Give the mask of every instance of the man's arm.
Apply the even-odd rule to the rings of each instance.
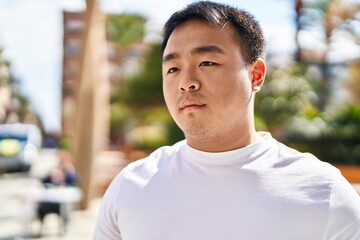
[[[335,180],[330,200],[328,225],[324,236],[324,240],[360,240],[360,197],[359,195],[348,181],[342,176],[341,176]]]
[[[122,239],[120,231],[117,225],[117,218],[115,204],[118,193],[119,174],[113,181],[108,188],[105,193],[102,200],[100,210],[99,209],[97,220],[93,237],[93,240],[104,240],[102,239],[111,240],[120,240]]]

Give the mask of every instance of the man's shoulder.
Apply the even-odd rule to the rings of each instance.
[[[325,161],[324,159],[320,159],[312,153],[299,151],[299,150],[290,147],[282,143],[277,142],[279,146],[278,157],[278,161],[279,161],[277,166],[282,167],[287,167],[291,165],[294,170],[299,173],[312,173],[320,177],[326,177],[331,178],[339,176],[340,172],[335,166],[330,163]]]
[[[147,156],[138,160],[134,161],[127,165],[125,169],[128,170],[133,170],[139,168],[144,167],[148,165],[156,164],[160,161],[168,159],[179,153],[184,145],[186,144],[185,140],[183,140],[171,145],[161,146],[152,152]]]
[[[141,159],[134,161],[130,163],[121,170],[117,177],[119,182],[120,179],[125,180],[131,180],[137,178],[137,179],[142,178],[148,178],[153,175],[157,172],[169,166],[173,161],[177,159],[178,154],[182,151],[182,147],[186,144],[185,140],[177,142],[173,145],[169,146],[162,146],[155,150],[147,156]]]

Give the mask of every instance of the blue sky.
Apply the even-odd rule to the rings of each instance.
[[[4,48],[5,58],[11,62],[14,75],[21,81],[22,92],[29,98],[34,111],[38,113],[43,120],[46,131],[51,132],[60,132],[61,108],[61,77],[62,49],[62,10],[82,10],[86,7],[84,0],[0,0],[0,47]],[[253,13],[263,27],[269,48],[277,52],[288,52],[293,50],[294,38],[293,17],[293,0],[215,0],[245,9]],[[143,14],[149,19],[148,28],[153,30],[160,31],[162,24],[173,12],[193,1],[187,0],[168,0],[164,1],[154,0],[101,0],[101,7],[104,12],[119,13],[129,12]]]

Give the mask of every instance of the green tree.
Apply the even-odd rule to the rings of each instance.
[[[171,118],[166,108],[162,92],[162,80],[161,65],[160,44],[156,43],[148,46],[148,50],[141,60],[142,64],[139,71],[133,75],[127,76],[123,79],[119,79],[118,83],[113,87],[111,99],[111,134],[117,138],[121,135],[125,135],[134,128],[139,127],[134,130],[134,134],[128,134],[132,140],[138,141],[138,147],[145,148],[154,148],[160,144],[170,144],[182,138],[182,133],[178,128]],[[128,50],[131,45],[135,43],[142,43],[144,39],[146,18],[138,15],[127,15],[114,15],[108,16],[107,27],[108,38],[115,43],[119,52],[123,56],[129,54]],[[147,137],[155,132],[154,129],[158,129],[159,124],[165,128],[165,131],[161,131],[157,134],[166,134],[165,138]],[[140,142],[146,138],[154,142]],[[145,134],[138,134],[141,130]],[[151,129],[151,125],[156,126]],[[165,143],[163,139],[166,139]]]
[[[312,116],[317,115],[319,111],[316,106],[318,99],[316,92],[317,87],[314,83],[314,77],[309,73],[311,69],[309,70],[306,65],[299,63],[296,63],[280,67],[276,69],[270,69],[267,75],[261,91],[257,95],[255,99],[255,105],[257,124],[257,128],[270,131],[275,137],[284,141],[288,130],[288,125],[295,118],[303,116]]]
[[[160,44],[153,44],[150,48],[149,52],[145,55],[144,59],[144,63],[142,68],[139,73],[125,80],[125,84],[121,86],[120,92],[123,100],[126,104],[137,109],[147,108],[153,106],[164,105],[164,101],[162,91],[162,80],[160,48]]]
[[[165,144],[171,144],[183,138],[183,134],[172,119],[166,107],[163,96],[162,87],[162,77],[160,44],[157,43],[150,46],[150,49],[144,57],[144,62],[143,66],[139,72],[133,76],[125,80],[123,84],[119,85],[117,90],[118,94],[116,99],[114,99],[114,103],[122,103],[131,109],[132,115],[128,114],[127,122],[137,122],[138,125],[143,125],[160,124],[165,127],[167,136],[165,142],[161,142],[153,146],[158,146],[160,143]],[[152,144],[147,144],[148,146]]]
[[[301,151],[311,152],[319,158],[332,163],[351,164],[360,164],[360,137],[359,133],[360,121],[359,115],[360,107],[355,104],[336,99],[339,104],[330,103],[329,99],[334,99],[334,86],[339,86],[338,82],[343,81],[344,75],[335,74],[339,68],[343,71],[348,70],[350,62],[352,67],[348,72],[351,79],[349,86],[354,97],[360,96],[356,94],[359,73],[356,60],[354,65],[349,59],[336,59],[332,58],[338,44],[359,44],[359,32],[357,27],[360,23],[358,16],[360,8],[360,3],[351,1],[329,0],[297,0],[295,6],[296,14],[296,26],[297,32],[296,37],[298,50],[295,54],[295,62],[274,70],[270,69],[262,90],[258,95],[255,103],[257,112],[257,124],[262,128],[270,131],[276,138]]]
[[[325,109],[329,103],[329,99],[331,96],[331,86],[335,80],[333,75],[332,69],[339,63],[331,58],[331,54],[338,50],[339,43],[346,41],[346,44],[355,44],[359,43],[359,32],[356,26],[360,24],[360,19],[357,17],[360,10],[360,3],[355,1],[333,0],[295,0],[296,24],[296,40],[298,49],[295,55],[295,60],[308,64],[312,64],[319,68],[322,74],[321,88],[318,93],[320,101],[318,105],[321,110]]]
[[[122,65],[124,61],[124,56],[126,56],[128,47],[135,42],[142,42],[145,34],[144,27],[146,20],[143,16],[134,14],[111,14],[107,15],[106,24],[106,33],[109,41],[113,43],[115,47],[116,55],[121,58],[117,60],[117,64]],[[118,90],[122,88],[123,79],[118,79],[117,84],[113,83],[110,104],[110,135],[111,141],[113,141],[115,145],[122,145],[123,143],[124,127],[126,123],[132,116],[131,109],[125,104],[122,101],[121,91]]]
[[[108,15],[106,23],[106,30],[109,40],[115,43],[119,48],[124,49],[129,45],[135,42],[141,41],[144,37],[145,31],[144,26],[146,22],[146,18],[140,15],[132,14],[124,14],[120,15]]]
[[[10,100],[10,104],[4,105],[0,105],[0,110],[6,112],[3,120],[7,121],[8,117],[12,114],[15,114],[18,118],[18,122],[30,122],[38,125],[43,131],[42,123],[38,115],[32,111],[30,103],[28,99],[22,92],[20,86],[20,82],[13,74],[11,70],[11,63],[3,57],[3,49],[0,48],[0,88],[5,88],[9,89],[11,93]]]

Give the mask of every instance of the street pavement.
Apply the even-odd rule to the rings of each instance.
[[[26,224],[31,211],[27,207],[25,203],[26,199],[22,193],[28,188],[35,187],[38,183],[33,179],[22,176],[12,176],[10,177],[2,177],[0,180],[0,187],[1,191],[0,200],[0,240],[8,240],[12,239],[16,240],[25,239],[34,239],[53,240],[62,239],[73,240],[92,239],[92,236],[95,225],[97,213],[101,202],[101,198],[95,198],[90,201],[88,210],[74,210],[70,213],[70,217],[67,226],[67,230],[64,235],[61,235],[60,228],[62,223],[59,217],[54,214],[47,215],[41,228],[42,237],[40,237],[36,234],[40,228],[40,221],[32,221],[30,225]]]
[[[56,163],[57,159],[55,150],[47,150],[41,152],[41,157],[38,163],[34,165],[30,174],[12,174],[0,176],[0,240],[42,239],[43,240],[56,240],[60,239],[71,240],[81,240],[92,239],[92,235],[94,230],[97,214],[101,201],[101,197],[93,198],[89,203],[88,209],[84,210],[78,210],[76,203],[70,212],[69,221],[65,232],[61,231],[63,225],[61,220],[58,215],[52,214],[46,215],[42,225],[34,216],[35,205],[29,199],[29,193],[42,187],[41,183],[39,179],[47,173]],[[41,237],[39,234],[41,231]]]

